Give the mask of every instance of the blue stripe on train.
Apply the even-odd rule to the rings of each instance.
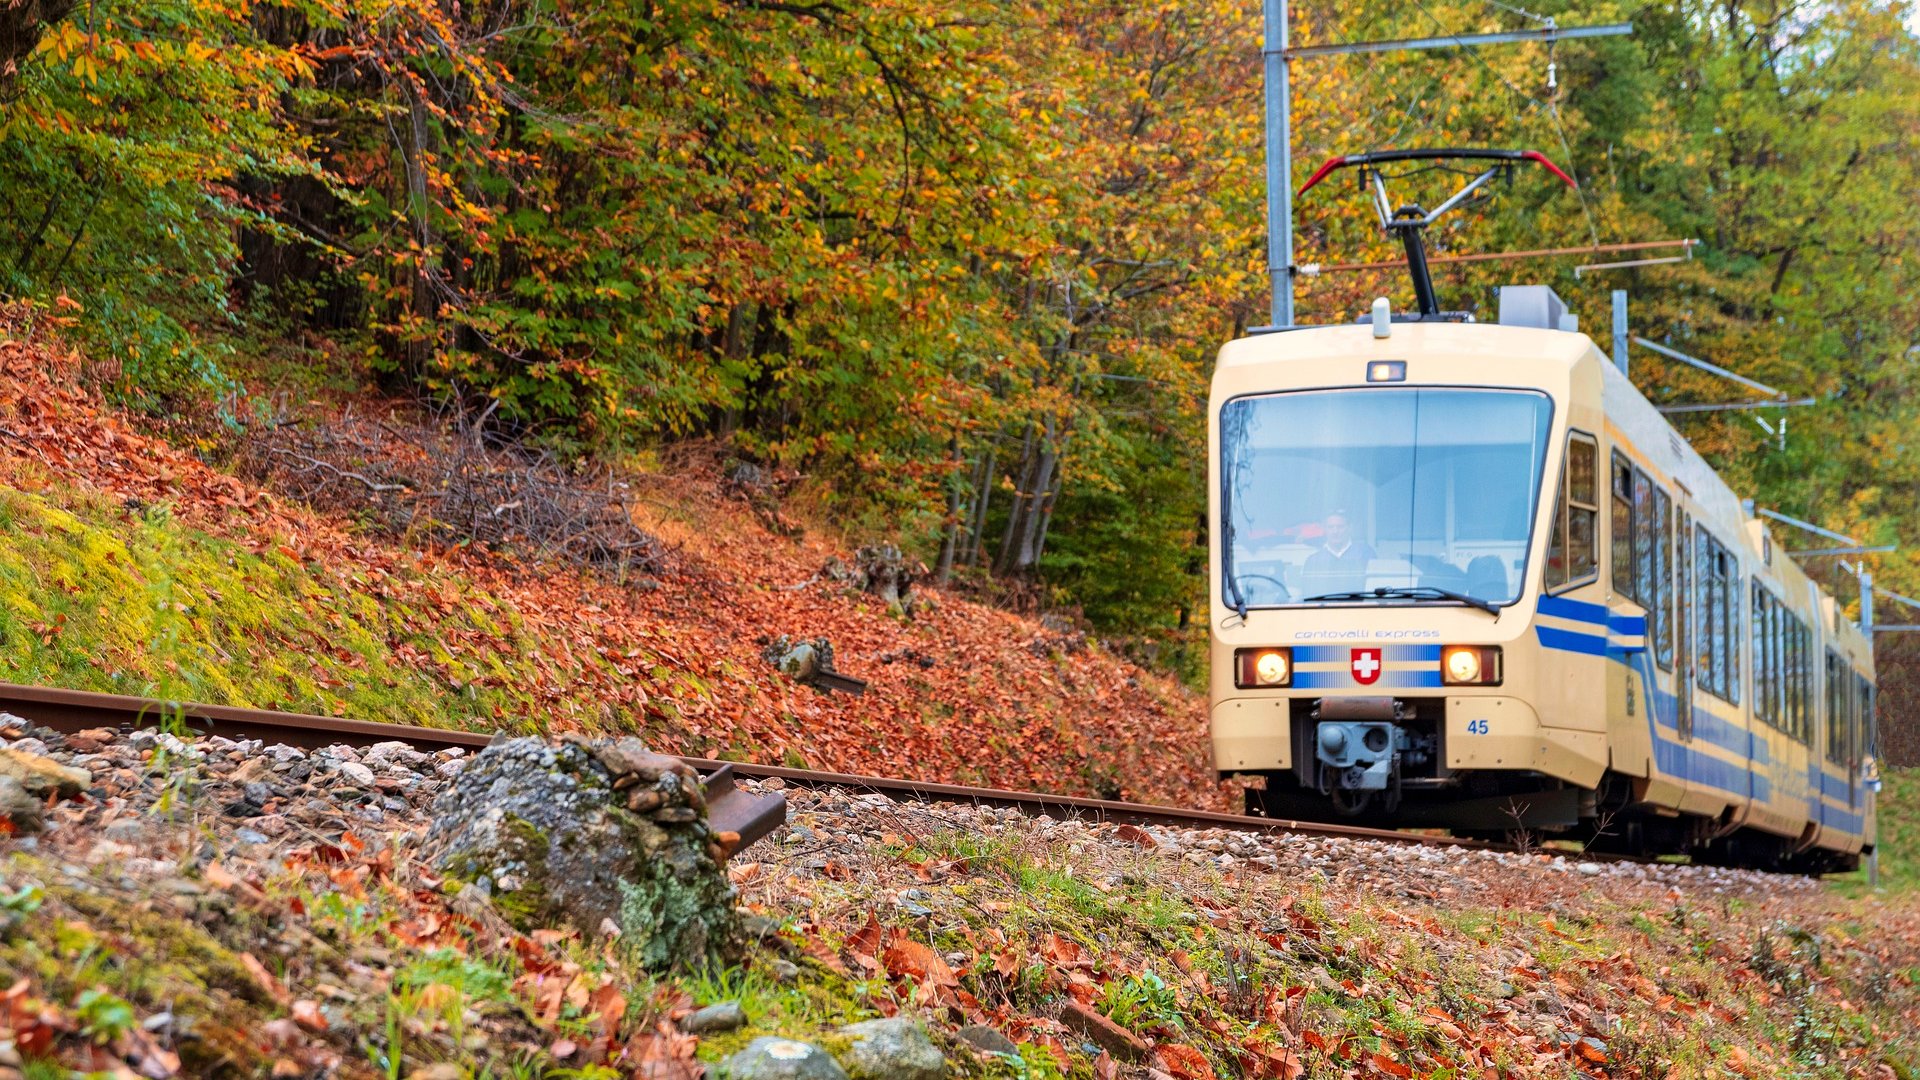
[[[1733,795],[1766,801],[1771,798],[1771,779],[1751,766],[1766,766],[1772,760],[1768,742],[1756,733],[1706,711],[1695,711],[1693,738],[1747,757],[1751,764],[1724,761],[1678,739],[1678,698],[1657,685],[1645,645],[1609,644],[1606,634],[1643,637],[1647,629],[1644,616],[1617,615],[1604,605],[1554,597],[1542,597],[1537,609],[1541,615],[1586,623],[1599,631],[1592,633],[1535,625],[1536,635],[1542,647],[1584,655],[1603,656],[1637,670],[1649,697],[1649,724],[1657,765],[1667,774]]]
[[[1400,662],[1438,662],[1443,648],[1438,644],[1390,644],[1378,646],[1369,645],[1361,647],[1379,649],[1383,660],[1389,663]],[[1296,645],[1292,650],[1295,663],[1334,662],[1345,664],[1351,662],[1353,646],[1339,645]]]

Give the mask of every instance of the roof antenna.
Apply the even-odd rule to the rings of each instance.
[[[1382,296],[1375,299],[1372,305],[1371,312],[1373,337],[1377,339],[1384,339],[1391,336],[1391,309],[1388,297]]]

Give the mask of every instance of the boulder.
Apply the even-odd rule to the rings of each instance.
[[[46,830],[42,800],[29,793],[19,781],[9,776],[0,775],[0,835],[23,836],[36,835]]]
[[[722,1062],[717,1072],[724,1080],[848,1080],[847,1074],[832,1056],[816,1046],[795,1040],[776,1037],[761,1037]]]
[[[554,745],[535,738],[501,739],[469,761],[436,800],[423,854],[441,871],[491,893],[496,909],[525,930],[565,921],[592,937],[611,924],[621,952],[645,968],[694,970],[736,960],[739,938],[733,891],[724,870],[725,851],[709,827],[698,773],[676,759],[654,754],[634,738],[594,742],[573,738]]]
[[[784,634],[770,640],[763,652],[765,658],[784,674],[802,684],[813,685],[820,673],[834,670],[833,648],[827,637],[795,640]]]
[[[865,591],[872,593],[889,605],[901,604],[912,588],[916,575],[899,548],[891,543],[861,547],[856,553],[860,587]]]
[[[945,1080],[949,1064],[920,1024],[903,1016],[855,1023],[842,1028],[840,1033],[852,1041],[842,1056],[847,1072],[856,1080]]]
[[[62,765],[48,758],[7,747],[0,747],[0,775],[15,780],[28,794],[41,798],[56,794],[62,797],[76,796],[92,785],[92,776],[88,771]]]
[[[956,1033],[956,1037],[983,1053],[1019,1055],[1018,1045],[998,1030],[988,1025],[974,1024],[959,1029]]]
[[[679,1022],[681,1029],[690,1034],[703,1034],[730,1031],[746,1025],[747,1018],[740,1003],[736,1001],[726,1001],[703,1007],[691,1013]]]

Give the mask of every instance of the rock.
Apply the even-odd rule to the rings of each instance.
[[[794,640],[785,635],[779,635],[767,645],[763,655],[782,673],[803,684],[812,685],[821,672],[833,670],[833,650],[830,641],[825,638]]]
[[[982,1024],[974,1024],[959,1029],[956,1033],[957,1038],[986,1053],[1018,1055],[1018,1045],[995,1028]]]
[[[85,770],[64,766],[47,758],[9,748],[0,748],[0,775],[14,780],[27,794],[42,798],[54,793],[66,798],[77,795],[92,785],[92,775]]]
[[[330,763],[330,769],[359,786],[372,786],[375,781],[375,775],[372,769],[358,762],[339,760]]]
[[[1599,875],[1603,870],[1599,864],[1591,862],[1581,862],[1576,869],[1581,875],[1593,876]]]
[[[858,571],[859,588],[876,595],[888,605],[900,604],[910,591],[916,576],[900,549],[891,543],[858,548],[855,558]]]
[[[947,1062],[920,1024],[903,1016],[855,1023],[841,1028],[839,1033],[854,1040],[842,1056],[847,1072],[856,1080],[943,1080],[947,1073]]]
[[[227,779],[232,783],[244,786],[267,779],[273,772],[273,762],[265,757],[253,757],[248,759],[230,773]]]
[[[37,835],[45,830],[44,812],[41,799],[34,796],[17,780],[10,776],[0,775],[0,821],[4,822],[10,835],[20,837]]]
[[[720,1064],[718,1074],[728,1080],[848,1080],[847,1074],[828,1053],[810,1044],[778,1037],[760,1037]]]
[[[140,840],[146,833],[146,825],[138,817],[121,817],[106,823],[101,830],[101,835],[104,839],[119,843],[131,843]]]
[[[410,768],[417,768],[425,764],[429,759],[429,755],[415,749],[406,743],[398,741],[389,741],[375,744],[363,751],[362,761],[377,768],[384,768],[392,764],[397,764]]]
[[[680,1021],[681,1030],[691,1034],[699,1034],[732,1031],[747,1024],[747,1018],[741,1005],[736,1001],[726,1001],[704,1007],[693,1012]]]
[[[776,958],[769,962],[768,969],[775,979],[782,983],[790,983],[801,976],[801,970],[798,965],[788,960]]]
[[[494,889],[493,907],[523,928],[564,921],[593,937],[607,921],[619,930],[618,949],[649,970],[693,969],[734,960],[739,936],[733,889],[709,850],[714,837],[703,815],[687,806],[690,795],[678,761],[655,782],[693,820],[669,823],[629,811],[604,760],[630,761],[647,751],[635,740],[625,738],[611,755],[605,745],[571,741],[554,746],[533,737],[501,740],[470,760],[432,805],[433,821],[422,847],[423,857],[452,877]]]

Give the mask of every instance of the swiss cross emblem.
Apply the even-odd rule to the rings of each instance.
[[[1355,679],[1360,685],[1370,685],[1377,681],[1382,670],[1381,650],[1377,648],[1356,648],[1351,651],[1350,668]]]

